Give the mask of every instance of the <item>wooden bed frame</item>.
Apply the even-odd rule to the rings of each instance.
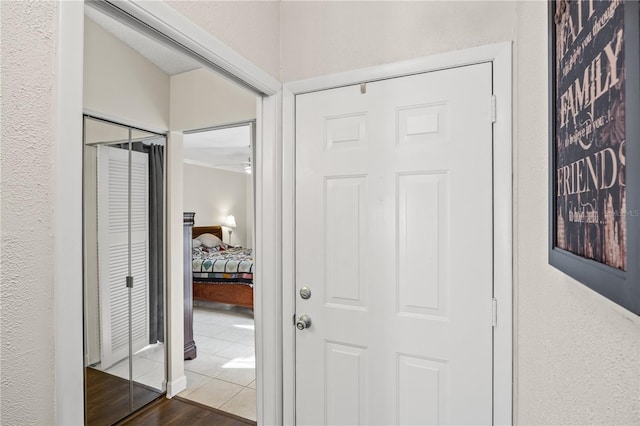
[[[217,302],[240,306],[249,308],[253,310],[253,287],[245,284],[240,284],[226,283],[216,284],[201,282],[197,282],[195,276],[193,279],[193,299]],[[209,233],[215,235],[222,240],[222,226],[203,226],[201,227],[193,227],[192,232],[192,239],[205,233]]]

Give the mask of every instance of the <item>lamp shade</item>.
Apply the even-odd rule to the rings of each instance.
[[[237,226],[236,223],[235,218],[233,215],[229,215],[226,219],[224,224],[225,226],[230,228],[234,228]]]

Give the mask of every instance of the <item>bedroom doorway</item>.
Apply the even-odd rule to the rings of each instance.
[[[256,420],[255,324],[253,307],[254,241],[254,194],[253,151],[255,136],[255,120],[202,129],[185,131],[183,138],[183,204],[186,220],[192,221],[190,246],[192,273],[192,330],[185,321],[186,344],[194,348],[185,361],[185,373],[188,387],[177,396],[251,420]]]

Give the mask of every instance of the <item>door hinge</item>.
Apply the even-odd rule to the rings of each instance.
[[[126,276],[126,283],[125,283],[127,288],[133,288],[133,276]]]
[[[491,117],[492,123],[495,123],[497,119],[496,99],[496,97],[497,96],[493,95],[491,97]]]
[[[497,300],[496,298],[492,298],[492,327],[496,327],[497,325]]]

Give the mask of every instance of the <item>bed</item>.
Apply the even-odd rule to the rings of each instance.
[[[192,251],[193,299],[224,303],[253,309],[253,255],[251,250],[238,247],[231,247],[218,251],[204,247],[189,247]],[[204,234],[213,234],[222,240],[222,230],[221,226],[192,227],[192,238],[194,239]]]

